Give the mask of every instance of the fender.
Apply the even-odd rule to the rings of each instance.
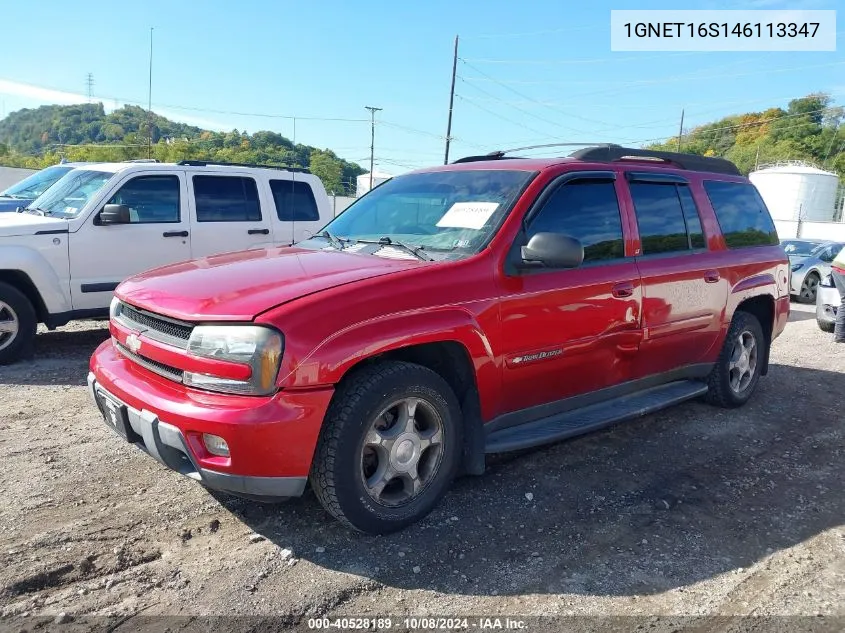
[[[0,271],[11,271],[23,273],[28,276],[42,300],[48,314],[67,312],[72,309],[69,293],[69,280],[60,278],[55,269],[39,250],[24,245],[1,245],[0,250]],[[55,239],[64,239],[65,243],[61,253],[67,266],[68,264],[67,234]],[[56,248],[51,244],[48,248]]]
[[[456,307],[440,308],[400,312],[355,323],[328,336],[306,354],[300,355],[297,350],[286,349],[285,356],[292,352],[287,362],[283,361],[279,383],[288,388],[312,387],[318,385],[337,384],[350,369],[363,360],[398,349],[427,343],[456,342],[465,348],[473,366],[483,419],[492,419],[501,385],[501,377],[491,343],[485,331],[470,312]]]
[[[779,293],[775,277],[770,273],[762,273],[741,280],[732,287],[728,301],[728,308],[726,312],[727,323],[729,324],[738,305],[747,299],[762,295],[772,298],[779,297]]]

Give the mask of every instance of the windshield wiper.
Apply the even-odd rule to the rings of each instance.
[[[51,215],[52,211],[35,207],[25,207],[24,210],[26,212],[32,212],[37,215],[46,216]]]
[[[343,240],[325,229],[319,233],[314,236],[317,237],[322,237],[326,239],[338,250],[343,250],[344,248]]]
[[[416,247],[391,238],[386,236],[376,240],[365,240],[361,239],[355,240],[357,243],[374,244],[394,246],[400,248],[424,261],[435,261],[432,257],[423,252],[424,247],[422,246]]]

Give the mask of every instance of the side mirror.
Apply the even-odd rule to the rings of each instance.
[[[550,268],[576,268],[583,262],[584,256],[583,247],[579,240],[566,235],[549,232],[541,232],[532,236],[527,245],[521,248],[522,261],[529,266],[542,266]]]
[[[129,224],[131,221],[129,206],[118,204],[106,204],[98,216],[100,225]]]

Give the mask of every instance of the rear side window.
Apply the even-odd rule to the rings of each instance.
[[[193,180],[197,219],[200,222],[261,221],[261,215],[257,187],[254,179],[246,177],[216,176],[194,175]]]
[[[307,182],[290,180],[269,180],[278,218],[283,221],[319,221],[319,213],[314,195],[311,187]]]
[[[630,188],[637,219],[643,255],[685,251],[704,247],[704,238],[700,219],[694,201],[687,185],[675,183],[631,182]]]
[[[713,208],[728,247],[735,248],[764,245],[775,245],[779,244],[775,226],[758,192],[752,184],[720,181],[704,181],[704,187]]]
[[[619,259],[624,257],[624,242],[618,202],[613,180],[584,179],[568,182],[560,186],[551,196],[529,224],[528,238],[539,232],[554,232],[561,233],[580,240],[584,248],[584,262]]]

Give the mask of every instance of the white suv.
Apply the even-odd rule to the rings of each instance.
[[[331,204],[320,179],[304,171],[282,168],[186,161],[176,164],[141,162],[91,164],[69,172],[22,213],[0,214],[0,365],[30,354],[38,322],[52,329],[77,319],[107,316],[113,290],[125,278],[151,268],[219,253],[291,244],[317,231],[332,218]]]

